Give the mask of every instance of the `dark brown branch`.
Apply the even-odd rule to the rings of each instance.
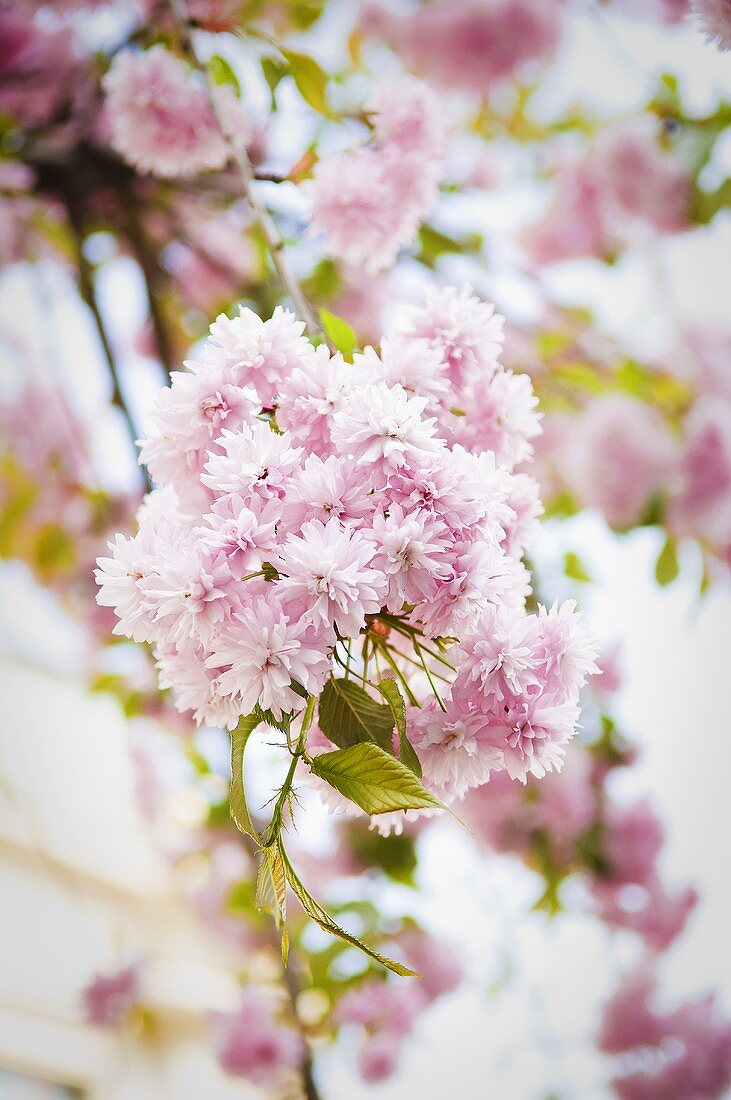
[[[139,213],[134,197],[119,190],[118,199],[122,229],[143,276],[156,348],[159,360],[168,377],[177,365],[176,347],[159,297],[160,285],[166,276],[160,267],[156,254],[145,235],[140,222]]]
[[[283,981],[290,1000],[293,1014],[302,1033],[302,1029],[297,1008],[297,1000],[301,987],[297,972],[299,968],[296,956],[296,950],[291,949],[288,964],[284,969],[283,976]],[[303,1056],[301,1066],[303,1088],[306,1100],[322,1100],[314,1078],[314,1065],[311,1050],[306,1038],[303,1034]],[[279,948],[278,938],[276,947]]]
[[[84,235],[83,221],[74,200],[67,200],[66,207],[70,226],[75,244],[78,285],[81,296],[92,316],[101,346],[111,385],[112,395],[112,404],[122,412],[136,457],[137,454],[137,430],[122,390],[116,359],[97,300],[92,269],[83,251]],[[148,490],[152,487],[146,468],[140,468]]]

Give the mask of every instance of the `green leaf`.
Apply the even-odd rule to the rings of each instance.
[[[298,877],[291,864],[285,850],[281,848],[281,856],[287,880],[292,890],[307,916],[325,931],[341,939],[362,951],[388,969],[400,976],[418,976],[415,972],[383,955],[340,927],[320,904],[312,896]]]
[[[379,682],[377,686],[379,691],[387,701],[393,713],[399,744],[399,759],[413,772],[421,778],[422,770],[418,756],[407,738],[405,703],[395,679],[385,678]]]
[[[346,360],[350,361],[357,342],[356,334],[351,326],[343,319],[321,306],[319,313],[326,336],[334,348],[341,353]]]
[[[481,234],[473,233],[463,235],[459,238],[453,237],[426,223],[420,227],[418,236],[419,244],[419,249],[417,257],[425,265],[433,268],[440,257],[446,254],[476,252],[480,250],[484,242]]]
[[[313,773],[322,779],[369,814],[378,814],[401,810],[427,808],[443,808],[441,802],[421,785],[418,779],[410,769],[387,752],[372,743],[364,743],[322,754],[314,758],[310,766]]]
[[[260,60],[262,72],[270,90],[271,96],[271,106],[273,111],[276,107],[275,92],[280,82],[287,72],[287,66],[279,60],[270,56],[262,56]]]
[[[390,706],[376,702],[364,689],[351,680],[332,677],[326,685],[319,699],[319,725],[325,735],[342,749],[364,742],[374,742],[387,751],[391,750],[394,719]]]
[[[276,926],[282,935],[282,960],[286,967],[289,948],[289,941],[286,926],[287,881],[284,866],[278,845],[276,844],[262,848],[257,877],[255,903],[258,910],[270,913],[274,918]]]
[[[231,733],[231,763],[230,808],[231,815],[238,829],[258,842],[260,838],[255,828],[248,809],[245,792],[244,769],[244,754],[249,737],[262,720],[257,713],[241,717],[235,729]]]
[[[397,834],[393,833],[385,837],[367,827],[360,818],[348,825],[348,845],[360,864],[367,868],[378,868],[395,881],[408,886],[414,886],[414,874],[417,864],[417,860],[414,839],[406,833]]]
[[[658,583],[662,586],[666,586],[676,579],[679,573],[679,565],[677,557],[676,548],[674,542],[668,537],[658,557],[655,567],[655,577]]]
[[[240,97],[240,85],[237,77],[231,65],[225,58],[217,54],[211,57],[207,63],[207,68],[213,82],[217,85],[227,85],[232,87],[237,97]]]
[[[290,73],[303,99],[315,110],[327,116],[332,116],[332,112],[327,101],[326,92],[328,76],[316,61],[310,56],[292,51],[284,50],[282,52],[289,66]]]
[[[257,705],[253,716],[256,716],[259,723],[263,723],[288,735],[291,727],[291,714],[283,714],[281,719],[277,719],[270,710],[264,710]]]
[[[565,553],[564,560],[564,572],[566,576],[577,581],[587,583],[591,581],[591,577],[580,558],[576,553],[570,551]]]

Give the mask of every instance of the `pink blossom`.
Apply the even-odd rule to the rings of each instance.
[[[401,385],[389,386],[382,382],[361,386],[357,392],[347,397],[333,420],[332,435],[333,443],[340,454],[352,456],[357,462],[373,465],[375,471],[388,474],[423,456],[440,450],[444,443],[436,438],[435,418],[423,418],[427,399],[419,397],[409,397]]]
[[[163,177],[189,176],[204,170],[223,168],[229,156],[228,146],[209,101],[205,85],[187,65],[160,44],[140,53],[124,50],[117,54],[103,82],[107,97],[106,103],[113,147],[130,163],[142,171]]]
[[[540,433],[540,415],[537,411],[538,400],[534,393],[530,378],[525,374],[517,374],[502,369],[496,371],[489,381],[481,380],[463,398],[465,406],[470,410],[469,419],[460,422],[455,432],[458,439],[475,450],[488,450],[493,452],[497,463],[511,470],[532,455],[531,440]]]
[[[668,429],[657,410],[636,400],[618,395],[610,395],[591,402],[574,424],[572,442],[566,460],[565,475],[571,490],[583,506],[599,508],[610,526],[622,529],[639,521],[655,495],[671,484],[676,475],[676,447]]]
[[[113,607],[118,620],[114,627],[114,633],[127,636],[138,642],[150,642],[156,639],[158,632],[152,621],[153,610],[145,597],[144,582],[155,573],[161,547],[169,545],[171,553],[189,538],[177,512],[177,500],[171,489],[163,489],[149,493],[138,513],[139,532],[131,538],[118,534],[109,545],[112,556],[98,558],[95,580],[99,588],[96,599],[99,605]]]
[[[3,5],[0,15],[0,109],[25,127],[32,129],[47,125],[63,114],[73,96],[80,64],[73,30],[70,26],[44,25],[20,4]]]
[[[389,611],[399,613],[404,604],[417,604],[430,600],[436,589],[436,581],[449,575],[449,560],[447,554],[447,529],[442,522],[424,511],[405,512],[401,506],[395,504],[389,507],[388,514],[380,512],[373,519],[369,534],[376,547],[376,552],[372,565],[387,577],[388,588],[385,598],[385,605]]]
[[[653,1002],[656,982],[646,969],[628,976],[618,991],[606,1006],[599,1040],[602,1049],[610,1053],[630,1055],[623,1061],[625,1071],[612,1082],[620,1100],[653,1100],[657,1097],[669,1100],[713,1100],[723,1095],[731,1080],[731,1026],[719,1019],[713,996],[706,996],[670,1011],[659,1011]],[[637,1058],[640,1052],[653,1057]]]
[[[425,340],[397,336],[385,337],[382,342],[379,356],[371,346],[354,357],[355,368],[372,372],[374,381],[383,380],[389,387],[399,383],[409,394],[428,398],[428,409],[436,413],[449,404],[450,387],[445,372],[445,367],[440,352]]]
[[[117,971],[106,974],[97,974],[83,991],[83,999],[86,1018],[90,1024],[102,1027],[116,1027],[122,1024],[139,1001],[140,995],[140,969],[139,964],[134,963]]]
[[[520,558],[533,543],[538,535],[540,528],[539,518],[543,512],[543,506],[540,499],[540,490],[536,481],[527,474],[521,473],[512,475],[508,483],[508,492],[507,503],[510,513],[509,517],[504,524],[504,535],[499,544],[510,558]]]
[[[208,653],[199,645],[184,642],[173,646],[164,644],[156,648],[157,666],[160,676],[160,688],[173,690],[176,709],[182,713],[190,712],[198,725],[204,724],[232,729],[236,725],[241,714],[241,707],[237,696],[220,692],[217,670],[208,668],[206,664]]]
[[[408,338],[424,339],[439,355],[454,390],[458,393],[471,383],[480,380],[483,385],[496,370],[503,341],[503,318],[496,313],[493,305],[479,300],[466,285],[458,288],[428,286],[423,306],[409,307],[402,310],[396,332]]]
[[[561,605],[554,603],[550,609],[540,606],[534,621],[535,626],[533,659],[544,691],[553,694],[557,699],[576,702],[580,691],[588,677],[598,671],[595,661],[597,653],[597,643],[594,634],[584,622],[574,600],[566,600]]]
[[[471,715],[458,703],[449,704],[444,714],[432,698],[426,705],[414,715],[410,724],[411,738],[421,761],[425,779],[442,793],[448,792],[450,796],[459,798],[470,788],[479,786],[487,782],[491,771],[501,767],[501,755],[489,735],[484,718],[478,714]]]
[[[246,504],[256,495],[265,501],[284,497],[287,479],[300,465],[301,448],[292,448],[289,433],[277,434],[266,423],[254,421],[252,425],[244,424],[236,433],[224,428],[217,442],[218,453],[210,453],[200,480],[218,494],[240,496]]]
[[[640,937],[655,952],[665,952],[683,930],[690,914],[697,904],[699,894],[690,887],[674,893],[669,892],[657,877],[653,877],[641,886],[632,884],[619,886],[601,879],[592,883],[591,894],[598,907],[600,918],[611,927],[630,930]]]
[[[655,981],[648,968],[643,968],[625,976],[617,991],[604,1007],[601,1031],[598,1040],[599,1049],[610,1055],[641,1047],[658,1046],[667,1033],[666,1021],[652,1009],[650,1001],[655,991]]]
[[[196,538],[169,548],[165,558],[157,561],[155,570],[141,579],[140,585],[147,612],[151,618],[156,640],[171,641],[195,639],[205,646],[210,643],[214,635],[240,606],[239,594],[229,565],[224,554],[213,555],[202,550]]]
[[[296,369],[317,372],[317,359],[315,351],[304,335],[304,322],[298,320],[292,312],[277,306],[269,319],[263,320],[248,307],[239,306],[238,314],[232,319],[221,313],[210,327],[211,342],[222,349],[223,358],[232,380],[238,386],[252,385],[255,389],[260,403],[265,408],[273,408],[277,403],[277,395],[282,384]]]
[[[533,620],[502,607],[489,606],[483,613],[475,629],[462,641],[457,659],[459,669],[458,692],[465,691],[470,692],[470,685],[479,685],[479,707],[492,706],[512,697],[526,694],[531,687],[538,687],[540,682],[536,674],[533,647]]]
[[[430,1000],[434,1000],[456,989],[463,976],[463,969],[456,955],[447,945],[415,927],[408,928],[399,938],[399,944],[409,963],[420,974],[420,986]]]
[[[343,526],[335,517],[323,524],[312,520],[305,524],[300,536],[289,536],[277,555],[277,567],[284,576],[277,586],[288,598],[301,599],[306,607],[308,617],[322,629],[328,631],[334,625],[343,638],[355,636],[365,625],[365,616],[380,611],[384,586],[381,574],[373,568],[374,546],[360,534]]]
[[[411,616],[432,637],[462,635],[469,632],[483,607],[490,603],[502,602],[514,594],[517,602],[521,602],[525,595],[512,563],[502,552],[481,541],[475,542],[467,540],[455,542],[451,549],[449,559],[449,571],[446,576],[437,580],[435,592],[427,604],[417,607]]]
[[[364,268],[371,275],[393,265],[400,248],[410,243],[416,234],[419,224],[436,202],[446,142],[441,110],[432,91],[412,76],[387,78],[376,89],[371,102],[376,143],[371,146],[356,146],[347,152],[324,158],[318,162],[308,187],[312,205],[312,228],[324,233],[327,252],[351,266]]]
[[[394,150],[357,147],[348,152],[323,158],[315,167],[308,191],[312,207],[312,229],[323,233],[326,252],[352,267],[362,268],[371,276],[393,265],[400,249],[412,241],[420,223],[435,204],[438,196],[437,171],[427,163],[415,165]]]
[[[669,523],[678,536],[701,535],[717,547],[725,548],[725,544],[731,543],[731,402],[715,396],[708,395],[698,398],[684,423],[685,439],[679,479],[678,494],[671,504],[669,512]]]
[[[655,872],[656,861],[664,839],[661,824],[657,816],[647,802],[642,801],[626,808],[611,807],[604,824],[604,854],[609,866],[608,876],[610,880],[619,883],[636,883],[641,885],[651,880]]]
[[[581,164],[567,167],[558,174],[554,200],[544,217],[523,235],[523,246],[538,267],[583,256],[603,258],[609,249],[601,202],[600,184],[590,166]]]
[[[364,6],[363,23],[365,32],[370,31],[386,39],[403,57],[408,67],[447,87],[466,88],[485,95],[497,84],[514,74],[527,72],[531,65],[549,58],[557,46],[561,32],[562,6],[554,0],[465,0],[458,4],[446,0],[438,0],[404,15],[393,14],[382,4],[369,3]]]
[[[690,181],[687,169],[679,157],[661,149],[654,130],[620,127],[605,132],[594,151],[591,164],[603,191],[602,201],[605,207],[605,216],[610,227],[615,219],[626,222],[627,217],[635,218],[651,226],[659,233],[671,233],[684,230],[689,226]],[[623,227],[616,235],[622,236],[627,230]]]
[[[286,499],[282,503],[282,531],[297,533],[310,519],[325,523],[332,518],[339,520],[341,524],[358,526],[365,517],[372,512],[379,498],[372,493],[367,469],[356,466],[348,459],[333,455],[324,460],[316,454],[310,454],[288,483]]]
[[[299,617],[288,618],[274,600],[260,595],[250,605],[236,614],[213,642],[211,655],[206,661],[206,668],[221,670],[216,679],[219,691],[236,699],[242,714],[249,714],[259,705],[279,719],[285,714],[302,707],[302,698],[290,687],[293,680],[311,694],[319,693],[329,673],[330,663],[324,646],[310,626]]]
[[[398,1037],[387,1032],[380,1032],[368,1037],[361,1046],[358,1057],[358,1068],[363,1081],[367,1084],[375,1084],[388,1078],[394,1074],[398,1066],[400,1043]]]
[[[594,689],[602,696],[609,696],[618,692],[622,686],[623,678],[623,673],[621,661],[622,655],[622,648],[621,643],[617,642],[602,650],[597,659],[598,672],[594,681]]]
[[[296,1030],[290,1026],[279,1022],[271,993],[266,989],[249,985],[243,991],[239,1008],[233,1012],[212,1012],[211,1023],[214,1044],[219,1062],[226,1073],[247,1078],[261,1087],[274,1088],[281,1084],[282,1075],[299,1067],[303,1054],[302,1040]]]
[[[358,1024],[372,1031],[381,1031],[397,1037],[403,1037],[409,1034],[416,1020],[425,1007],[426,999],[418,983],[396,983],[375,978],[364,981],[345,992],[338,1003],[336,1010],[337,1019],[341,1023]]]
[[[574,733],[579,713],[578,707],[566,703],[558,704],[540,698],[536,700],[517,699],[512,704],[506,703],[500,715],[489,719],[491,742],[502,750],[504,767],[511,777],[525,783],[529,773],[541,779],[547,772],[561,769],[566,745]]]
[[[474,455],[458,445],[430,454],[414,456],[391,477],[390,494],[408,511],[420,508],[441,518],[453,535],[464,538],[483,536],[496,545],[504,538],[505,528],[511,517],[511,511],[505,502],[513,483],[504,470],[498,469],[491,454]]]
[[[142,443],[139,461],[147,465],[158,484],[173,484],[183,495],[189,482],[200,476],[207,450],[212,448],[224,427],[238,430],[250,416],[252,409],[252,397],[234,382],[226,362],[222,362],[220,357],[208,354],[203,364],[190,364],[190,373],[172,372],[170,387],[160,387],[154,395],[146,436]]]
[[[335,413],[341,408],[345,398],[355,384],[354,366],[345,363],[340,353],[331,355],[326,345],[321,345],[313,354],[305,357],[284,378],[279,388],[277,419],[280,428],[288,430],[296,442],[304,444],[324,457],[332,450],[331,433]]]
[[[409,75],[403,75],[380,80],[366,109],[372,116],[375,137],[381,146],[386,146],[403,157],[414,157],[421,163],[440,162],[445,155],[446,137],[443,121],[443,107],[433,90],[425,83]]]
[[[239,495],[231,495],[213,503],[211,512],[204,517],[206,525],[197,529],[196,534],[214,557],[220,555],[225,558],[233,575],[240,579],[246,574],[259,570],[267,557],[272,555],[276,541],[276,528],[281,516],[281,508],[278,501],[273,499],[266,501],[255,495],[250,497],[248,504]]]

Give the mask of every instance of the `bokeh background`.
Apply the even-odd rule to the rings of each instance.
[[[149,661],[106,641],[107,624],[95,612],[90,568],[112,530],[129,528],[142,484],[129,434],[142,431],[152,392],[193,347],[217,311],[245,298],[266,313],[278,299],[255,231],[227,173],[199,188],[136,174],[115,153],[96,165],[88,128],[102,69],[120,44],[148,45],[154,34],[175,38],[157,7],[123,2],[82,7],[22,4],[0,9],[0,108],[3,118],[0,308],[4,455],[0,481],[0,897],[0,1095],[15,1098],[83,1095],[106,1100],[287,1095],[223,1073],[208,1029],[211,1011],[234,1011],[242,981],[278,982],[272,949],[230,931],[225,892],[211,870],[211,811],[226,797],[227,747],[222,731],[191,732],[166,703],[156,705]],[[377,339],[379,322],[428,282],[468,282],[509,316],[511,366],[529,370],[550,397],[550,370],[563,370],[573,413],[602,390],[590,382],[622,357],[685,386],[703,338],[714,340],[716,368],[729,387],[729,219],[723,191],[731,160],[723,101],[731,92],[731,56],[705,40],[694,17],[671,20],[662,5],[562,3],[560,45],[486,89],[448,88],[442,94],[453,131],[442,197],[419,236],[389,272],[366,276],[324,256],[321,238],[307,235],[307,188],[296,181],[258,185],[288,240],[291,263],[316,300],[349,319],[362,342]],[[535,907],[545,883],[523,858],[476,845],[453,820],[444,820],[420,834],[412,886],[387,869],[328,884],[336,901],[363,900],[394,921],[407,911],[458,957],[464,979],[419,1016],[390,1078],[372,1086],[357,1071],[357,1035],[320,1030],[323,989],[300,993],[299,1013],[310,1029],[322,1098],[490,1096],[520,1100],[608,1100],[616,1061],[596,1048],[603,1005],[642,954],[633,935],[612,933],[595,917],[581,873],[562,882],[559,914]],[[664,998],[672,1006],[716,989],[721,1017],[731,1012],[731,967],[728,948],[729,858],[728,549],[700,528],[680,539],[665,516],[608,525],[599,502],[561,485],[531,556],[545,594],[576,597],[622,671],[611,714],[639,757],[611,781],[618,802],[649,797],[663,823],[662,875],[674,886],[691,881],[701,896],[685,930],[656,963]],[[240,82],[260,167],[284,175],[313,147],[320,158],[352,141],[350,131],[317,113],[285,69],[271,93],[257,39],[230,33],[226,21],[262,28],[339,76],[328,93],[339,111],[352,111],[381,72],[415,64],[380,27],[373,11],[332,0],[309,26],[298,5],[227,5],[221,34],[203,33],[202,53],[223,55]],[[707,141],[691,172],[694,212],[676,232],[624,212],[603,252],[545,245],[546,218],[571,206],[560,181],[576,150],[617,125],[661,119],[668,140]],[[73,90],[33,111],[11,92],[59,82],[60,48],[37,56],[20,80],[7,27],[20,11],[37,35],[72,34]],[[90,981],[134,963],[143,973],[138,1016],[125,1027],[94,1027],[83,998]],[[337,864],[344,842],[315,798],[306,797],[299,841],[314,863]],[[280,762],[265,744],[254,758],[263,803]],[[237,881],[237,857],[217,841],[223,885]],[[560,360],[578,331],[584,355]],[[631,458],[623,477],[641,477],[641,457]],[[670,544],[674,561],[667,577],[658,561]],[[587,734],[596,724],[595,701],[588,701]],[[346,957],[339,964],[346,979],[359,965]],[[688,1097],[731,1095],[723,1091],[672,1093]],[[703,214],[700,194],[717,198]]]

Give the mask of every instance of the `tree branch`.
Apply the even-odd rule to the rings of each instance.
[[[230,138],[216,103],[215,88],[206,67],[198,57],[193,40],[190,21],[185,0],[168,0],[176,21],[181,43],[192,64],[204,77],[209,94],[209,101],[240,174],[243,192],[253,211],[263,235],[273,263],[283,287],[293,303],[295,310],[312,334],[322,335],[322,328],[304,294],[297,278],[288,266],[284,253],[285,243],[270,213],[255,193],[255,172],[245,148]]]
[[[92,268],[83,251],[84,235],[83,221],[75,202],[67,198],[66,203],[67,214],[75,245],[78,284],[81,296],[93,318],[103,353],[112,388],[112,404],[121,412],[126,424],[131,442],[136,456],[138,432],[122,390],[116,359],[96,297]],[[152,487],[148,472],[145,467],[140,468],[148,492]]]

